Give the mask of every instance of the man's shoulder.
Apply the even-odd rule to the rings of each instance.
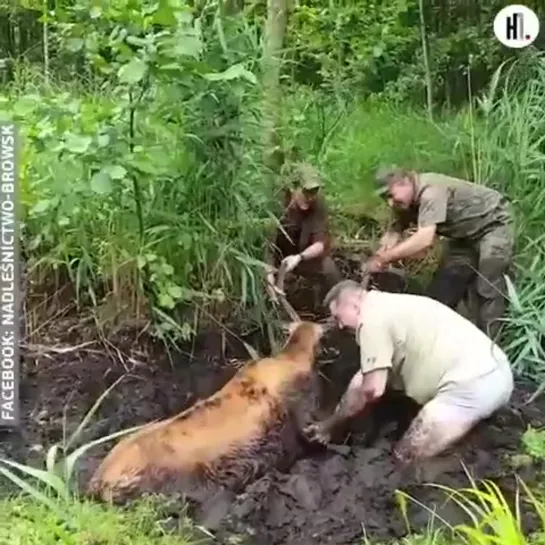
[[[400,301],[404,301],[401,298],[407,294],[387,292],[372,289],[367,294],[367,299],[364,303],[365,309],[362,315],[362,324],[365,325],[365,322],[371,321],[375,321],[379,319],[387,321],[388,317],[396,315],[396,308]]]
[[[489,195],[494,194],[499,194],[496,190],[488,186],[454,176],[431,172],[419,173],[420,191],[426,190],[431,194],[434,190],[439,190],[443,188],[454,191],[461,196],[468,198],[485,194]]]
[[[410,324],[418,322],[418,315],[425,315],[436,314],[443,317],[447,314],[456,312],[440,302],[432,298],[422,295],[407,293],[398,293],[384,292],[376,290],[370,292],[373,296],[368,307],[367,316],[371,319],[377,319],[378,316],[386,322],[390,320],[398,324],[405,320]]]
[[[418,174],[418,179],[422,185],[435,185],[446,186],[460,184],[471,184],[471,182],[467,180],[462,179],[455,176],[434,172],[423,172]]]

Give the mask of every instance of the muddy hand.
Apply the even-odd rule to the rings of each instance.
[[[310,442],[316,442],[325,445],[329,442],[331,438],[331,434],[326,423],[324,422],[308,425],[304,430],[305,435]]]
[[[378,256],[374,256],[365,263],[363,269],[365,273],[375,273],[383,271],[385,268],[385,266]]]

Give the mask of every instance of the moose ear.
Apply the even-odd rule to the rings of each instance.
[[[293,321],[289,323],[288,324],[288,333],[290,336],[293,335],[293,334],[297,328],[297,327],[302,323],[297,321]]]
[[[330,317],[324,321],[319,324],[322,326],[323,334],[327,334],[328,333],[336,328],[336,324],[335,319],[334,319]]]
[[[290,330],[291,322],[282,321],[276,324],[280,327],[280,329],[284,334],[288,335],[290,334]]]
[[[300,326],[302,322],[300,321],[283,321],[279,323],[282,333],[283,333],[288,337],[289,337],[294,333],[298,326]]]

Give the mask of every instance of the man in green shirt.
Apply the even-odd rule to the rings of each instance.
[[[461,301],[470,286],[474,285],[478,302],[477,325],[490,336],[494,338],[498,332],[501,318],[505,311],[505,296],[506,288],[504,278],[511,265],[514,242],[509,205],[504,197],[492,188],[437,173],[418,173],[397,168],[392,168],[377,175],[378,191],[388,202],[394,213],[391,226],[381,241],[381,247],[368,263],[371,273],[381,270],[389,263],[416,256],[432,246],[437,236],[443,236],[447,239],[447,250],[440,267],[425,294],[453,308]],[[403,231],[416,223],[417,231],[403,242],[399,242]]]

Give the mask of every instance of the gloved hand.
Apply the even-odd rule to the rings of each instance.
[[[282,263],[286,265],[286,272],[290,272],[297,267],[300,263],[302,259],[301,255],[299,254],[295,254],[297,255],[290,255],[286,257],[282,260]]]

